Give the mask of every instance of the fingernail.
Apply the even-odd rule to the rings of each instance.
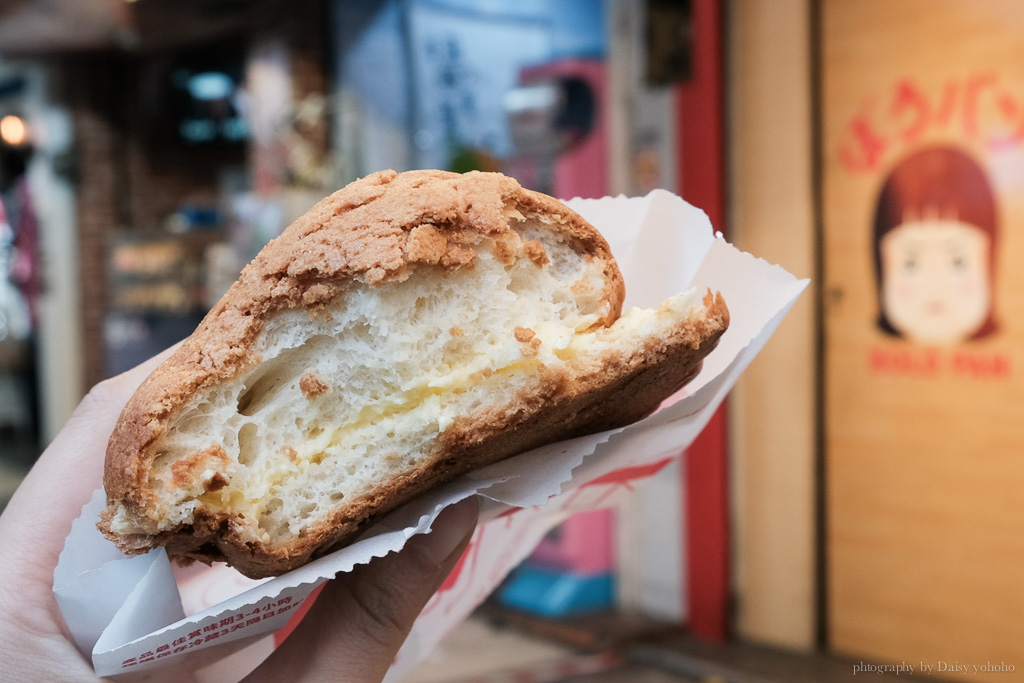
[[[434,521],[430,532],[418,538],[418,549],[426,558],[440,566],[457,550],[461,548],[462,542],[471,534],[475,527],[479,510],[479,505],[475,496],[445,508]]]

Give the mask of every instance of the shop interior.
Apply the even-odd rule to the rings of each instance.
[[[703,210],[730,242],[812,283],[697,442],[605,509],[575,515],[549,533],[520,568],[407,679],[416,683],[482,681],[832,681],[867,672],[921,679],[1014,681],[1024,669],[1024,462],[1015,407],[1024,390],[1020,270],[1013,266],[1024,208],[1024,8],[1012,0],[966,3],[949,0],[380,0],[20,0],[0,6],[0,505],[4,504],[91,387],[137,365],[187,336],[261,248],[324,196],[376,170],[499,171],[555,198],[639,196],[663,187]]]

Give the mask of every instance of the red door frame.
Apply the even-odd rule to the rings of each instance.
[[[694,636],[721,643],[728,637],[729,593],[729,540],[727,421],[724,405],[716,414],[696,442],[688,449],[683,470],[685,498],[683,528],[687,531],[684,545],[688,579],[686,589],[689,608],[689,627]],[[724,8],[720,0],[693,0],[694,69],[692,79],[677,87],[677,158],[680,196],[706,212],[716,230],[724,231],[726,220],[725,167],[724,34]]]

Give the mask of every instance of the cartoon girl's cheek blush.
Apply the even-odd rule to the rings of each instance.
[[[988,235],[982,231],[963,224],[951,225],[945,247],[953,254],[951,275],[952,281],[952,300],[957,309],[958,317],[956,322],[967,338],[979,329],[987,319],[991,308],[991,295],[989,284],[991,280],[989,258],[990,248]]]
[[[879,308],[877,322],[880,331],[919,343],[934,345],[955,344],[993,334],[999,327],[992,305],[992,291],[998,235],[998,210],[992,185],[982,165],[968,153],[954,146],[939,145],[914,150],[891,168],[879,190],[873,222],[873,247]]]

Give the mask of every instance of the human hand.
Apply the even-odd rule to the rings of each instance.
[[[90,662],[78,652],[65,626],[52,592],[53,572],[71,525],[101,480],[107,440],[122,409],[134,390],[167,354],[163,354],[137,368],[97,385],[85,398],[27,476],[0,517],[0,657],[8,680],[97,681]],[[477,504],[471,499],[444,510],[435,522],[433,532],[411,538],[402,551],[377,559],[327,583],[307,615],[285,642],[245,680],[254,683],[266,681],[310,682],[319,681],[381,681],[421,609],[445,579],[466,546],[476,522]],[[175,680],[189,680],[187,671]]]

